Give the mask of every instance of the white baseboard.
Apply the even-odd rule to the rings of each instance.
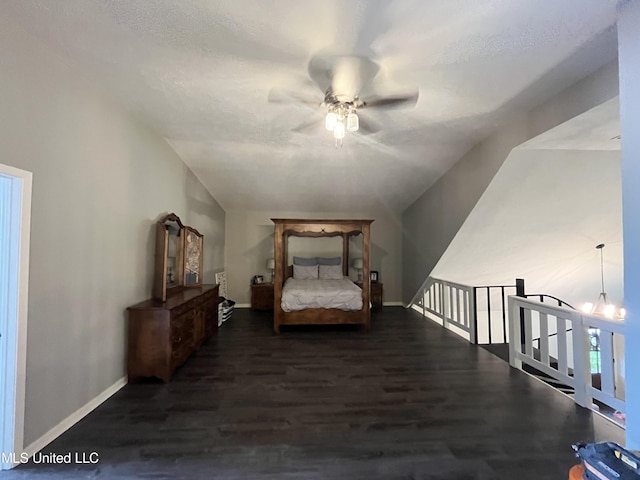
[[[125,376],[116,381],[115,383],[67,417],[58,424],[27,447],[22,450],[27,453],[29,458],[42,449],[74,425],[127,384],[127,377]]]
[[[404,306],[403,302],[399,302],[395,301],[397,302],[383,302],[383,306]]]
[[[405,304],[402,302],[383,302],[383,306],[403,306],[404,308]],[[251,308],[251,304],[240,304],[236,303],[234,308]]]

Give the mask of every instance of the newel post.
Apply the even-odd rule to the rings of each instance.
[[[524,352],[525,338],[525,319],[524,312],[522,308],[519,309],[520,329],[520,342]],[[516,285],[516,296],[526,298],[525,289],[525,283],[524,279],[517,278],[515,279]]]

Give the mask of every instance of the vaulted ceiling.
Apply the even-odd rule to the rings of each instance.
[[[612,0],[334,0],[175,0],[3,0],[0,10],[51,47],[53,53],[81,68],[110,95],[164,137],[225,209],[351,212],[381,206],[398,213],[407,207],[477,142],[489,134],[512,113],[535,106],[616,57],[616,2]],[[324,129],[324,86],[310,77],[309,62],[339,55],[357,55],[372,60],[379,69],[373,78],[356,79],[358,69],[334,70],[333,86],[346,83],[362,97],[419,91],[419,99],[413,108],[395,109],[366,108],[359,111],[362,121],[378,130],[374,133],[348,133],[341,146],[336,147],[332,134]],[[274,91],[285,92],[289,103],[268,102]]]

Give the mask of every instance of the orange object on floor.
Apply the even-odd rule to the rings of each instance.
[[[584,478],[584,468],[580,465],[575,465],[570,469],[569,474],[569,480],[583,480]]]

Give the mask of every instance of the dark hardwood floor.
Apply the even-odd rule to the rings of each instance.
[[[373,315],[372,331],[368,334],[352,328],[325,327],[285,328],[280,336],[272,334],[270,314],[237,310],[221,331],[179,370],[170,384],[155,382],[129,384],[43,451],[59,453],[100,454],[96,465],[37,465],[29,463],[0,474],[0,479],[64,479],[99,478],[197,479],[201,478],[279,480],[284,479],[566,479],[575,459],[570,445],[577,441],[613,440],[622,443],[624,436],[621,429],[524,373],[509,368],[508,364],[481,348],[469,344],[409,309],[386,307]]]

